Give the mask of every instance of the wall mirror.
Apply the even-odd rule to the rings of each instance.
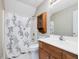
[[[55,13],[51,14],[50,19],[50,34],[60,35],[69,36],[78,36],[78,14],[77,5],[73,5],[73,6],[68,7],[62,10]]]

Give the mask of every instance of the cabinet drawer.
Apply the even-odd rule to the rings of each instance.
[[[61,50],[55,47],[43,42],[38,43],[41,44],[39,45],[40,47],[41,48],[43,49],[53,56],[59,59],[61,59]]]

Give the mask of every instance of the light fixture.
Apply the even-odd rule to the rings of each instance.
[[[60,1],[58,0],[48,0],[50,1],[50,5],[53,5],[57,3],[58,2]]]
[[[56,2],[58,0],[50,0],[50,4],[52,4]]]

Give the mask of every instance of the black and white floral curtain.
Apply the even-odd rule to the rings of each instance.
[[[30,18],[26,17],[18,16],[16,13],[15,15],[12,13],[5,13],[5,43],[6,53],[8,58],[13,58],[14,56],[14,58],[19,56],[21,53],[26,52],[27,52],[27,49],[28,47],[31,43],[30,44],[31,40],[31,34],[30,36],[31,30],[31,24],[32,22]]]

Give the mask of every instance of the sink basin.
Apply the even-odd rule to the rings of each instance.
[[[59,36],[55,35],[51,35],[49,38],[45,38],[45,39],[40,38],[39,40],[49,44],[57,47],[70,52],[76,54],[78,54],[78,37],[73,37],[63,36],[63,40],[60,40],[59,37],[61,36],[57,35]]]

